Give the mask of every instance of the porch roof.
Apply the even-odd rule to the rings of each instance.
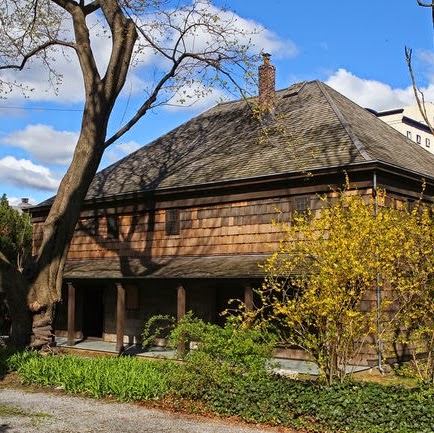
[[[64,279],[112,279],[135,278],[154,278],[158,279],[173,278],[179,279],[204,278],[264,278],[264,272],[259,265],[265,262],[267,255],[224,255],[226,256],[184,257],[150,258],[142,257],[128,257],[106,258],[90,260],[71,260],[66,262],[64,273]]]

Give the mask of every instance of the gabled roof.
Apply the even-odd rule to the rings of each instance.
[[[434,178],[434,156],[379,119],[373,114],[348,99],[322,82],[314,81],[295,84],[289,88],[276,92],[277,105],[274,114],[260,122],[253,114],[253,102],[242,100],[217,105],[98,173],[91,184],[87,197],[91,199],[161,189],[203,185],[211,183],[256,178],[280,174],[306,172],[333,167],[344,167],[369,162],[379,162],[402,168],[428,178]]]

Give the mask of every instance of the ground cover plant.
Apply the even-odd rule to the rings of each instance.
[[[431,432],[434,424],[434,388],[426,386],[403,387],[398,385],[388,386],[376,383],[349,381],[342,384],[336,383],[330,386],[315,380],[300,380],[279,376],[271,373],[262,361],[267,358],[268,343],[262,341],[256,331],[227,327],[219,329],[195,319],[185,322],[174,342],[181,338],[185,341],[193,337],[197,340],[204,330],[207,338],[199,341],[196,350],[186,353],[182,362],[141,359],[127,356],[105,358],[64,355],[41,355],[36,352],[23,352],[12,355],[0,350],[0,358],[6,367],[17,372],[23,382],[61,388],[70,393],[82,393],[94,397],[110,396],[121,400],[150,401],[154,404],[217,414],[238,417],[248,422],[293,427],[302,431],[319,432],[386,433]]]

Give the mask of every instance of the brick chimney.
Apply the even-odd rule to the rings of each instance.
[[[262,114],[271,114],[275,107],[275,73],[276,67],[270,64],[270,59],[271,55],[267,53],[263,53],[263,64],[258,68],[259,76],[259,103],[260,109]]]

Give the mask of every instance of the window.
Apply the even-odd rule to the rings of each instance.
[[[421,136],[417,134],[416,137],[416,142],[419,144],[421,144]]]
[[[298,212],[305,212],[309,207],[309,197],[305,196],[303,197],[296,197],[295,200],[295,210]]]
[[[430,139],[428,138],[425,139],[425,144],[428,149],[430,146]]]
[[[118,239],[119,237],[119,226],[118,219],[117,215],[108,215],[107,218],[107,239]]]
[[[412,139],[412,135],[411,131],[407,131],[407,138]]]
[[[179,209],[167,209],[165,212],[165,227],[166,235],[179,235],[180,233],[180,213]]]
[[[76,233],[78,235],[92,236],[96,236],[98,235],[99,227],[99,220],[95,218],[91,218],[89,219],[80,220],[77,224]]]

